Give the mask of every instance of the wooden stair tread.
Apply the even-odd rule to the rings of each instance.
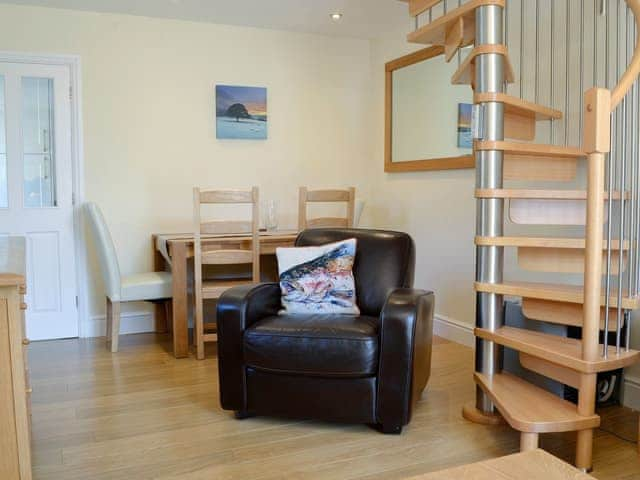
[[[495,102],[504,103],[505,115],[513,115],[533,117],[537,120],[542,120],[561,119],[564,114],[560,111],[502,93],[476,93],[474,96],[474,103]]]
[[[475,25],[475,9],[484,5],[496,5],[504,7],[506,1],[502,0],[473,0],[465,4],[452,10],[444,15],[421,27],[408,35],[407,40],[412,43],[444,45],[447,33],[454,25],[458,20],[463,19],[465,23],[469,22]],[[435,2],[422,2],[427,5]],[[409,12],[413,15],[411,7]],[[472,38],[469,43],[474,43]],[[413,9],[414,12],[419,9]]]
[[[569,249],[584,249],[586,242],[584,238],[564,238],[542,237],[476,237],[475,244],[479,246],[492,246],[515,247],[546,248]],[[619,240],[612,240],[612,249],[616,250],[619,249]],[[628,250],[630,242],[626,241],[623,244],[623,249]],[[607,249],[607,242],[605,241],[602,248]]]
[[[577,414],[577,406],[551,393],[508,373],[504,372],[490,377],[479,373],[474,373],[475,381],[491,399],[510,426],[520,432],[537,433],[564,432],[595,428],[600,425],[600,419],[598,415],[582,416]]]
[[[609,355],[607,359],[601,357],[597,360],[589,361],[582,359],[582,344],[580,340],[523,329],[505,326],[498,329],[494,332],[488,330],[476,328],[475,333],[478,337],[495,342],[499,344],[576,371],[583,373],[594,373],[622,368],[637,362],[640,358],[640,352],[633,350],[628,352],[623,349],[617,355],[615,346],[608,346]]]
[[[571,303],[584,304],[584,294],[582,286],[578,286],[555,284],[551,284],[532,282],[509,282],[494,284],[476,282],[474,285],[477,292],[493,293],[497,294],[527,298],[533,298]],[[639,297],[623,297],[622,302],[622,308],[632,310],[634,310],[640,307]],[[617,293],[612,289],[610,293],[610,308],[617,307]],[[601,305],[605,306],[605,296],[601,295]]]
[[[508,154],[504,155],[503,172],[503,179],[507,181],[511,180],[569,182],[577,177],[577,167],[578,159],[569,157],[565,158],[518,155],[512,155]]]
[[[472,84],[474,80],[473,75],[475,60],[477,56],[487,54],[498,54],[504,56],[504,80],[508,83],[512,83],[516,80],[513,68],[509,59],[507,48],[503,45],[481,45],[475,47],[469,54],[452,77],[451,82],[457,85]]]
[[[515,199],[538,199],[561,200],[587,200],[587,192],[583,190],[560,190],[538,189],[476,189],[475,194],[476,198],[492,198]],[[618,200],[622,197],[619,192],[614,192],[612,196],[614,200]],[[609,199],[609,195],[605,192],[605,199]],[[630,197],[628,191],[625,196],[626,198]]]
[[[502,151],[506,154],[528,156],[539,156],[561,158],[581,158],[586,156],[585,152],[578,148],[552,145],[514,142],[504,141],[477,141],[474,145],[475,150],[497,150]]]
[[[570,303],[530,298],[524,298],[522,301],[522,312],[526,318],[554,324],[579,327],[583,326],[583,308],[581,304]],[[609,331],[616,331],[616,322],[610,320],[615,318],[617,314],[617,309],[609,308],[610,314]],[[604,331],[605,327],[605,310],[602,306],[600,309],[600,320],[599,329]]]

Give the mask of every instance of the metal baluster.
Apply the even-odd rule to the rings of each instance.
[[[640,126],[640,86],[637,78],[634,83],[634,92],[635,126],[632,131],[634,137],[633,144],[635,148],[635,153],[632,158],[632,163],[636,168],[636,175],[633,176],[632,181],[636,194],[635,203],[635,214],[634,239],[632,248],[635,252],[635,269],[633,281],[633,296],[638,296],[640,285],[640,167],[640,151],[639,140],[640,132],[637,131]],[[633,23],[633,42],[635,46],[638,33],[635,21]]]
[[[631,321],[632,317],[631,315],[631,311],[626,309],[625,314],[626,333],[625,338],[625,349],[628,353],[630,349],[630,341]]]
[[[617,296],[616,346],[616,353],[620,352],[623,315],[622,305],[624,281],[623,268],[623,261],[624,257],[622,248],[623,248],[625,237],[625,211],[626,203],[625,199],[626,187],[626,127],[625,123],[626,117],[626,109],[627,97],[625,96],[622,101],[620,112],[621,135],[620,157],[621,159],[619,181],[620,198],[619,203],[618,264],[618,274],[617,285],[618,289]]]
[[[625,200],[626,132],[624,126],[624,115],[626,111],[626,97],[622,99],[622,104],[616,113],[616,138],[620,140],[620,143],[616,145],[616,158],[617,164],[616,169],[620,199],[618,205],[619,224],[618,239],[619,247],[618,256],[617,293],[616,332],[616,353],[619,354],[621,343],[621,334],[623,315],[622,305],[623,291],[622,257],[620,249],[624,240],[624,218]],[[620,43],[621,35],[621,7],[623,2],[618,2],[618,7],[616,11],[616,66],[617,80],[621,75],[621,70],[625,68],[622,64],[620,57],[622,50]],[[613,199],[611,197],[608,202],[612,203]]]
[[[461,55],[462,47],[457,49],[457,59],[458,69],[461,65],[462,59],[461,60]],[[458,0],[457,4],[458,8],[461,6],[461,0]]]
[[[509,42],[509,19],[510,3],[511,2],[507,1],[505,3],[503,20],[504,42],[507,46],[508,48]],[[458,5],[460,5],[460,0],[458,0]]]
[[[555,23],[554,19],[555,15],[555,9],[552,2],[550,16],[550,46],[551,52],[550,79],[550,97],[551,107],[554,108],[555,106],[555,77],[554,73],[555,61],[555,51],[554,44],[555,34],[554,36],[555,28],[554,29]],[[550,121],[550,144],[554,144],[554,139],[555,127],[554,120],[553,117]]]
[[[638,193],[636,188],[637,164],[637,131],[638,125],[637,121],[636,100],[638,82],[636,78],[631,91],[631,106],[630,110],[631,120],[631,138],[630,153],[631,175],[630,181],[631,195],[630,227],[629,227],[628,296],[633,297],[635,288],[631,281],[635,278],[635,272],[637,268],[637,261],[636,257],[637,253],[634,248],[634,242],[637,225],[637,210],[636,197]],[[629,24],[630,10],[627,8],[627,62],[630,63],[630,53],[633,49],[635,45],[635,19],[631,17],[631,24]],[[625,349],[628,353],[630,349],[631,317],[631,311],[627,310],[625,314],[626,335],[625,336]]]
[[[636,258],[635,241],[637,225],[637,204],[636,200],[637,192],[636,188],[637,164],[637,137],[636,132],[638,127],[637,120],[637,112],[636,108],[637,102],[637,81],[635,81],[631,90],[631,126],[632,138],[631,142],[630,181],[630,213],[629,238],[628,269],[628,278],[627,282],[629,298],[634,296],[635,289],[636,267]],[[631,35],[627,34],[627,60],[629,60],[629,41],[633,42],[635,34],[632,26],[631,30]]]
[[[569,110],[570,106],[569,95],[569,79],[570,71],[569,67],[570,61],[569,62],[570,54],[570,26],[569,22],[571,10],[570,5],[570,1],[566,0],[566,8],[565,27],[566,31],[565,44],[565,111],[564,120],[565,118],[564,145],[568,146],[569,118]]]
[[[509,20],[508,16],[509,8],[509,2],[505,2],[505,5],[503,9],[503,24],[502,28],[504,37],[503,40],[504,45],[508,48],[509,44]],[[507,94],[509,93],[509,84],[505,78],[503,82],[503,92]]]
[[[634,125],[632,131],[633,139],[632,165],[636,171],[632,176],[632,186],[635,193],[634,201],[634,222],[632,227],[633,235],[630,246],[634,255],[631,296],[637,296],[639,292],[640,282],[639,283],[640,267],[640,170],[639,166],[640,160],[639,132],[640,124],[640,87],[637,80],[634,84],[633,91]]]
[[[539,25],[540,17],[539,0],[535,0],[535,62],[534,89],[534,93],[535,103],[539,103],[539,65],[540,61],[539,56],[539,45],[540,41],[539,34]]]
[[[523,70],[524,36],[524,27],[525,23],[524,20],[524,16],[525,0],[521,0],[521,6],[520,11],[521,15],[520,22],[520,50],[519,55],[520,53],[519,60],[520,70],[519,75],[520,97],[524,99],[523,92]]]
[[[613,203],[611,200],[613,189],[613,163],[615,144],[615,135],[613,115],[610,120],[611,140],[612,151],[607,154],[607,194],[608,198],[607,205],[607,239],[605,289],[605,315],[603,356],[606,360],[608,356],[608,338],[610,314],[611,266],[612,223]],[[607,88],[611,88],[610,81],[610,45],[611,43],[610,36],[609,19],[605,17],[606,27],[605,76]],[[601,12],[605,12],[603,6]],[[604,1],[601,5],[604,5]]]
[[[636,297],[640,291],[640,206],[640,172],[638,166],[640,162],[640,148],[638,145],[639,132],[637,130],[640,125],[640,86],[637,79],[634,85],[636,92],[636,101],[634,106],[636,110],[636,127],[633,132],[635,136],[635,141],[633,142],[636,147],[636,153],[633,159],[633,161],[636,166],[637,174],[633,179],[636,192],[636,217],[635,240],[634,248],[636,253],[636,259],[634,285],[633,293]],[[634,22],[635,37],[637,37],[638,32]]]
[[[608,357],[608,336],[610,317],[611,274],[612,247],[613,227],[613,201],[612,201],[614,186],[614,165],[616,133],[614,126],[615,126],[613,115],[610,121],[611,125],[611,142],[612,144],[611,151],[608,155],[608,166],[607,205],[607,238],[606,261],[605,294],[605,329],[603,355],[605,359]]]
[[[625,237],[629,242],[627,250],[626,263],[627,272],[626,279],[626,288],[625,293],[626,297],[631,297],[632,259],[632,250],[631,246],[632,238],[633,213],[634,209],[633,199],[635,192],[633,181],[634,168],[633,155],[634,146],[633,143],[633,132],[629,141],[625,146],[628,161],[627,172],[627,179],[626,187],[629,191],[629,199],[627,200],[625,226]],[[633,127],[635,123],[633,115],[633,86],[625,96],[627,100],[627,108],[625,113],[624,128],[632,132]],[[631,30],[629,21],[630,15],[630,10],[626,9],[625,36],[625,63],[627,66],[630,62],[630,34]]]
[[[584,92],[584,30],[585,16],[584,1],[580,1],[580,18],[579,41],[580,45],[579,60],[579,76],[580,74],[579,82],[578,101],[578,105],[580,105]],[[579,109],[579,132],[578,139],[582,138],[584,116],[583,109]]]
[[[598,52],[598,24],[597,20],[598,16],[598,0],[594,0],[594,10],[593,14],[594,18],[593,23],[593,50],[594,54],[593,71],[593,87],[596,87],[598,82],[598,61],[599,57]]]

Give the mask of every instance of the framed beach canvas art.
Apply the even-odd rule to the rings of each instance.
[[[262,87],[216,85],[216,139],[248,139],[259,140],[267,138],[267,89]]]

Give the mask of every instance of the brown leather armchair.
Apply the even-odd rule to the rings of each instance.
[[[384,433],[399,433],[410,420],[413,407],[426,386],[430,374],[434,296],[431,292],[412,289],[415,259],[415,247],[410,235],[396,232],[354,229],[315,229],[302,232],[295,241],[298,246],[320,245],[350,238],[358,239],[354,271],[359,315],[277,315],[281,308],[279,284],[271,283],[233,288],[222,295],[217,307],[220,396],[222,408],[236,412],[237,419],[255,415],[269,415],[377,425]]]

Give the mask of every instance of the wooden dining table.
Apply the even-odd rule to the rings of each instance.
[[[188,320],[189,316],[189,297],[188,293],[189,277],[189,260],[193,258],[194,252],[194,234],[169,234],[159,233],[152,235],[155,271],[171,270],[172,274],[173,305],[172,314],[173,344],[173,353],[176,358],[188,357],[189,353]],[[273,255],[277,247],[293,246],[298,232],[292,230],[260,231],[260,255]],[[201,235],[202,248],[206,251],[227,249],[249,248],[251,241],[250,235]],[[156,320],[164,317],[156,315]],[[162,326],[156,324],[157,330]]]

